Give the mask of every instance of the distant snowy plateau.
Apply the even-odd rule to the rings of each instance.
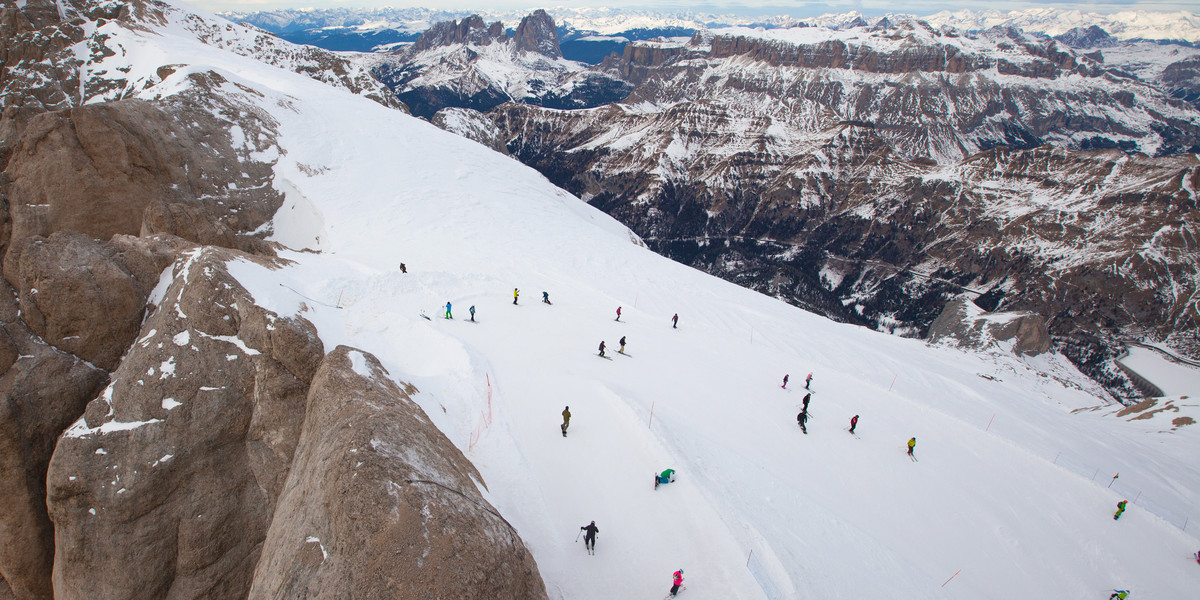
[[[1200,587],[1200,378],[1196,378],[1200,118],[1195,96],[1197,50],[1187,45],[1124,41],[1081,20],[1057,38],[1004,25],[968,31],[913,18],[848,16],[771,24],[664,21],[648,14],[591,13],[587,42],[621,46],[592,64],[565,58],[561,21],[543,10],[509,21],[414,11],[414,37],[376,52],[335,52],[160,0],[15,0],[0,8],[0,599],[405,598],[604,600],[665,597],[678,570],[685,600],[848,598],[996,599],[1025,598],[1192,598]],[[342,14],[341,28],[369,25],[346,11],[278,13],[280,28]],[[579,537],[590,522],[599,528],[593,553]]]

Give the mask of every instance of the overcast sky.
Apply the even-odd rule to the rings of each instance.
[[[683,11],[740,14],[785,14],[795,16],[810,16],[856,10],[868,14],[900,12],[922,15],[944,10],[972,9],[977,10],[997,9],[1002,10],[1054,7],[1105,13],[1133,9],[1164,11],[1188,10],[1197,13],[1197,0],[1101,0],[1093,2],[1030,2],[1007,0],[962,0],[957,2],[942,0],[912,0],[902,3],[879,0],[826,0],[822,2],[789,2],[778,0],[710,0],[699,2],[686,2],[678,0],[558,0],[547,2],[520,0],[420,0],[416,1],[394,0],[191,0],[192,4],[214,11],[241,11],[246,12],[283,8],[381,7],[421,7],[446,10],[524,9],[564,7],[613,7],[668,11]]]

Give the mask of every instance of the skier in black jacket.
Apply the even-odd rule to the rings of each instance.
[[[593,520],[590,524],[580,528],[586,533],[584,534],[585,547],[589,554],[594,554],[594,549],[596,537],[598,530],[598,528]]]

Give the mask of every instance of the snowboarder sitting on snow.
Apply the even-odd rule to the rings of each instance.
[[[661,484],[665,484],[673,482],[675,479],[674,474],[676,470],[668,468],[655,477],[655,490]]]
[[[561,426],[562,433],[563,437],[566,437],[568,427],[571,416],[571,414],[569,411],[569,406],[566,406],[562,412],[563,422]]]
[[[580,528],[585,532],[584,536],[585,546],[589,553],[594,553],[595,542],[598,529],[594,521],[591,521],[589,525],[583,526]]]
[[[542,296],[543,296],[542,302],[547,304],[550,305],[551,303],[549,299],[548,292],[544,291],[543,292]]]
[[[605,343],[606,342],[602,341],[599,346],[599,356],[604,357],[605,357]]]
[[[675,597],[679,590],[682,585],[683,579],[683,571],[684,570],[680,569],[673,573],[673,584],[670,590],[670,596]]]
[[[1123,501],[1118,502],[1117,506],[1118,508],[1113,518],[1115,520],[1119,519],[1119,518],[1125,510],[1127,502],[1126,500],[1121,500]]]

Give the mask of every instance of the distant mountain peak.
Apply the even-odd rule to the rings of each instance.
[[[544,9],[539,9],[522,19],[513,36],[516,49],[520,51],[536,52],[554,58],[561,58],[562,54],[559,42],[557,30],[553,19]]]
[[[1062,34],[1054,37],[1055,39],[1073,48],[1080,49],[1087,49],[1116,46],[1120,42],[1096,24],[1088,27],[1076,27]]]
[[[412,47],[416,51],[428,50],[432,48],[464,43],[469,44],[486,45],[507,39],[502,23],[497,21],[488,26],[479,14],[475,14],[458,21],[450,21],[440,22],[434,25],[419,37]]]

